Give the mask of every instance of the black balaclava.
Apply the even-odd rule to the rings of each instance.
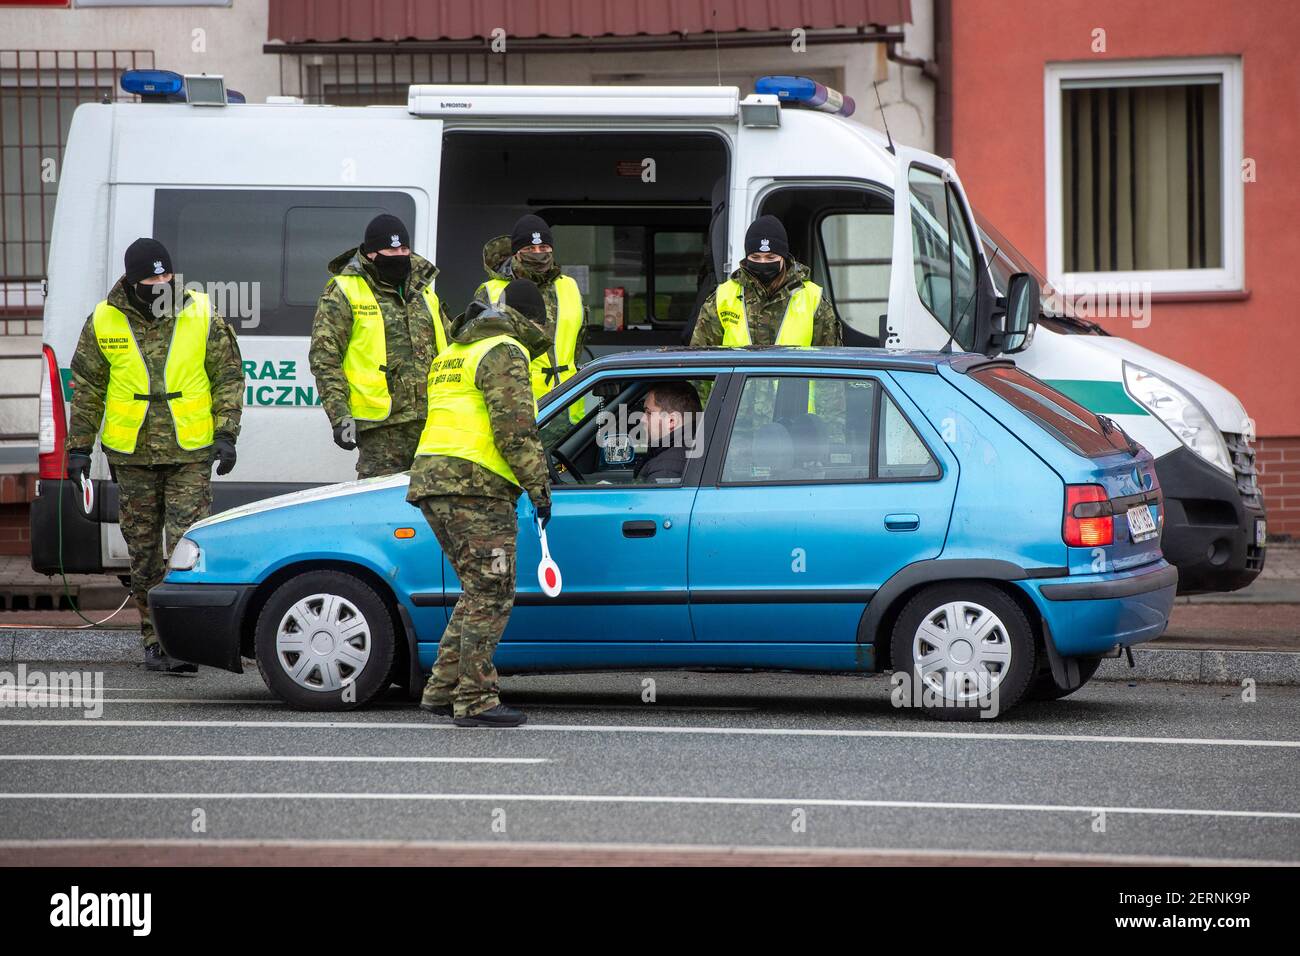
[[[363,254],[377,253],[371,261],[379,278],[394,287],[400,287],[410,275],[411,260],[409,255],[385,255],[380,250],[410,246],[409,232],[404,224],[398,217],[385,213],[374,217],[368,225],[360,248]]]
[[[139,310],[148,315],[156,315],[155,304],[157,297],[174,292],[168,283],[141,284],[141,280],[174,272],[171,257],[164,245],[153,238],[141,237],[129,245],[124,256],[124,274],[128,297]]]

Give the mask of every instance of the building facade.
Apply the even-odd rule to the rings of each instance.
[[[986,215],[1060,286],[1114,293],[1108,302],[1149,302],[1142,311],[1120,308],[1093,316],[1108,330],[1177,360],[1225,385],[1243,401],[1258,439],[1258,461],[1272,535],[1300,535],[1300,383],[1291,361],[1300,346],[1300,328],[1292,316],[1292,276],[1300,250],[1300,191],[1290,179],[1300,141],[1300,60],[1294,54],[1300,31],[1300,7],[1288,0],[1225,4],[1209,0],[1062,0],[1037,4],[1019,0],[939,0],[935,28],[955,41],[939,54],[942,75],[937,126],[951,135],[939,148],[951,151],[964,184]]]

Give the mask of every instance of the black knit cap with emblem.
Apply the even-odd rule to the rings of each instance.
[[[762,215],[751,224],[746,233],[744,247],[746,256],[756,252],[770,252],[789,259],[789,249],[787,233],[779,219],[771,215]]]
[[[373,218],[367,226],[361,248],[362,253],[376,252],[385,248],[410,247],[409,233],[405,225],[398,217],[385,213]]]
[[[132,284],[151,277],[165,275],[174,271],[169,253],[162,243],[152,238],[142,237],[131,243],[124,254],[124,272],[126,280]]]
[[[525,246],[542,244],[554,246],[551,230],[548,224],[539,216],[532,214],[528,214],[521,217],[514,226],[511,233],[511,255],[515,254]]]

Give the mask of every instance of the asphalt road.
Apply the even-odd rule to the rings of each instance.
[[[79,707],[22,706],[12,691],[0,694],[0,850],[13,862],[58,852],[60,861],[133,860],[122,840],[156,860],[195,861],[200,850],[235,848],[249,861],[267,860],[266,840],[288,849],[339,848],[383,854],[387,841],[454,842],[488,855],[583,854],[583,847],[654,857],[657,848],[774,849],[815,854],[833,850],[894,851],[891,858],[1088,861],[1161,860],[1300,861],[1300,688],[1260,686],[1249,704],[1233,686],[1096,683],[1060,703],[1022,705],[1000,720],[954,726],[891,707],[886,678],[768,674],[628,673],[505,678],[502,695],[531,715],[519,730],[464,729],[424,714],[397,694],[363,711],[341,714],[298,713],[273,700],[256,674],[153,675],[130,665],[103,666],[103,716],[88,719]],[[656,702],[642,702],[642,680],[655,679]]]

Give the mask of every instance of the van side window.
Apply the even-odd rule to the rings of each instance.
[[[396,191],[192,189],[159,189],[155,192],[154,235],[170,250],[185,279],[202,285],[212,295],[214,308],[221,312],[239,335],[308,336],[317,301],[329,278],[327,264],[331,259],[359,243],[369,220],[384,211],[398,216],[414,230],[416,205],[410,195]]]
[[[759,213],[776,215],[783,222],[790,237],[792,255],[811,269],[813,281],[822,287],[841,324],[846,345],[878,346],[879,317],[887,312],[892,258],[893,201],[884,193],[854,186],[784,186],[765,196]]]
[[[936,172],[913,164],[909,171],[916,287],[920,300],[963,349],[972,350],[974,342],[974,326],[979,259],[960,204],[953,189]]]

